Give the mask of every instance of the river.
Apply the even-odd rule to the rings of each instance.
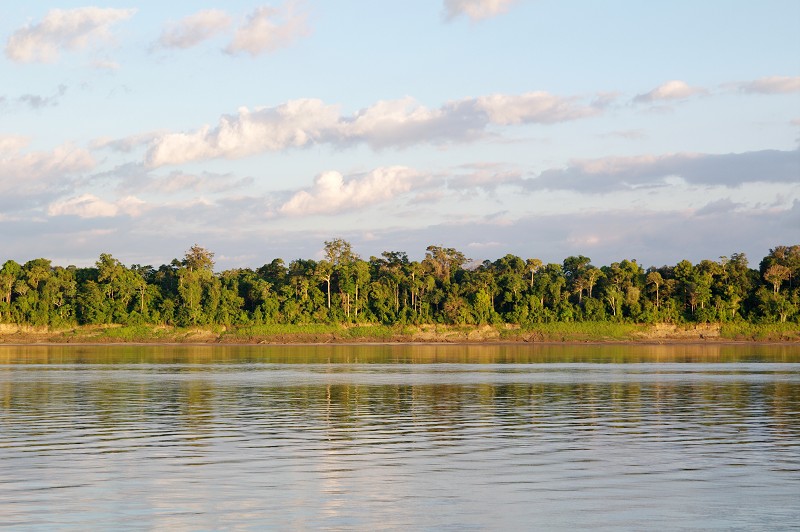
[[[800,520],[800,345],[656,345],[328,346],[0,346],[0,525],[15,530],[229,530],[246,529],[446,530],[795,529]]]

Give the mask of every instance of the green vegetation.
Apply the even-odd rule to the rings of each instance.
[[[560,264],[543,264],[541,260],[510,255],[475,265],[456,249],[430,246],[423,261],[411,261],[404,252],[389,251],[365,261],[353,252],[348,242],[338,239],[326,242],[324,260],[296,259],[287,265],[278,258],[256,269],[237,269],[214,273],[213,253],[195,245],[183,257],[158,267],[136,265],[126,266],[108,254],[101,254],[94,267],[55,266],[44,257],[21,264],[7,260],[0,269],[0,323],[62,331],[59,337],[119,341],[187,341],[194,339],[225,341],[364,341],[368,340],[479,339],[543,341],[624,340],[644,336],[658,324],[668,324],[674,333],[715,323],[715,336],[733,339],[797,340],[800,336],[800,245],[775,247],[753,270],[742,253],[694,264],[684,259],[673,266],[644,268],[632,259],[596,267],[587,256],[568,257]]]

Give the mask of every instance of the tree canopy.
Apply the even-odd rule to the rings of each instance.
[[[642,323],[665,322],[796,322],[800,320],[800,245],[777,246],[752,270],[743,252],[695,264],[683,259],[672,265],[645,268],[630,258],[597,267],[584,255],[567,257],[559,264],[509,254],[494,261],[473,262],[457,249],[431,245],[422,261],[410,261],[405,251],[384,251],[379,257],[361,258],[344,239],[325,241],[323,260],[297,259],[287,263],[278,257],[256,269],[243,268],[214,272],[214,253],[195,244],[178,260],[159,266],[125,265],[109,254],[102,253],[92,268],[61,267],[42,257],[21,264],[9,259],[0,268],[0,321],[7,323],[38,325],[117,324],[216,325],[286,323],[365,323],[532,324],[559,321],[618,321]]]

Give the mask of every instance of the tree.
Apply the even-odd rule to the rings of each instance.
[[[656,298],[655,304],[656,308],[660,308],[659,289],[664,282],[661,274],[657,271],[651,271],[647,274],[646,281],[648,285],[653,285],[654,287]]]
[[[601,270],[593,266],[589,266],[584,272],[584,277],[587,289],[587,294],[590,298],[593,296],[592,292],[595,284],[603,275]]]
[[[777,292],[770,292],[762,287],[757,294],[760,301],[760,309],[764,315],[769,319],[783,323],[787,321],[787,318],[793,315],[797,312],[797,306],[785,296]]]
[[[426,255],[424,261],[430,268],[435,277],[440,281],[444,283],[449,283],[453,272],[457,269],[462,267],[468,260],[464,254],[452,248],[446,248],[431,245],[426,248]]]
[[[13,287],[20,277],[22,272],[22,266],[12,260],[5,262],[0,270],[0,296],[2,296],[2,309],[0,309],[0,320],[5,319],[10,319],[11,315],[11,307],[13,291]]]
[[[618,311],[622,301],[624,295],[617,285],[609,284],[604,291],[604,298],[607,302],[612,311],[612,315],[615,317],[618,317]]]
[[[568,282],[572,282],[576,279],[580,277],[583,272],[591,264],[591,259],[582,255],[576,256],[571,256],[564,259],[562,267],[566,278],[567,278]]]
[[[139,275],[125,267],[122,263],[109,254],[102,253],[96,263],[98,275],[97,279],[101,288],[110,301],[110,311],[109,320],[118,323],[126,322],[130,311],[128,307],[134,296],[141,287],[141,280]]]
[[[757,272],[748,268],[748,261],[745,253],[734,253],[729,257],[720,257],[721,271],[715,278],[712,291],[721,300],[721,307],[719,311],[719,318],[725,320],[733,320],[739,311],[743,302],[748,298],[757,282]]]
[[[253,323],[302,323],[379,321],[385,323],[519,323],[609,319],[639,322],[666,321],[729,321],[735,319],[789,321],[799,319],[800,290],[795,279],[800,275],[800,246],[776,246],[760,263],[758,270],[749,268],[747,258],[742,252],[692,265],[688,260],[644,271],[635,260],[624,259],[596,269],[582,254],[543,267],[540,259],[526,259],[509,254],[495,260],[468,264],[466,257],[455,249],[429,245],[423,261],[410,261],[404,251],[387,251],[367,261],[361,260],[345,239],[325,241],[323,261],[296,259],[286,266],[282,259],[275,259],[256,270],[246,268],[214,273],[214,253],[194,244],[181,259],[157,267],[133,265],[129,268],[107,253],[101,254],[94,267],[82,268],[54,266],[49,259],[34,259],[21,265],[9,260],[0,267],[0,320],[21,324],[39,325],[105,323],[149,323],[193,325]]]
[[[534,275],[541,269],[543,264],[541,260],[536,258],[530,258],[526,260],[526,267],[530,274],[530,288],[533,288],[534,282]]]
[[[338,266],[344,263],[348,263],[353,261],[355,257],[350,243],[340,238],[336,238],[336,239],[324,242],[324,253],[327,260],[334,266]]]
[[[327,292],[327,308],[331,309],[331,283],[333,272],[333,264],[329,261],[323,260],[316,263],[315,276],[326,282]]]
[[[43,299],[47,301],[49,307],[57,309],[57,314],[50,315],[49,323],[66,323],[72,315],[73,300],[76,294],[77,287],[75,277],[74,267],[66,269],[62,267],[55,267],[51,276],[46,280],[42,289],[42,293]]]
[[[777,264],[789,268],[789,275],[788,280],[790,289],[794,288],[794,279],[800,276],[800,245],[784,246],[786,245],[780,245],[770,250],[769,254],[761,261],[760,270],[763,276],[771,266]]]
[[[389,251],[384,251],[381,258],[374,261],[378,268],[378,274],[383,281],[389,286],[392,292],[394,301],[394,309],[395,315],[400,311],[400,288],[401,284],[404,280],[404,267],[409,264],[407,254],[403,252]]]
[[[179,308],[178,321],[185,325],[197,325],[211,322],[219,304],[220,291],[219,280],[214,276],[213,269],[214,264],[213,259],[214,253],[195,244],[186,253],[177,272],[178,278],[178,294],[182,304]]]
[[[494,284],[496,288],[497,300],[496,311],[502,314],[503,319],[512,322],[520,322],[522,307],[528,308],[524,305],[522,296],[526,287],[527,264],[520,257],[509,254],[491,264],[490,272],[494,278]]]
[[[151,266],[132,265],[131,270],[135,275],[133,282],[137,292],[139,301],[139,312],[142,317],[145,317],[147,313],[146,308],[148,300],[149,301],[154,297],[150,286],[147,280],[154,277],[155,271]]]
[[[369,264],[362,260],[357,260],[354,265],[355,297],[355,317],[357,321],[362,307],[360,299],[360,294],[368,294],[368,292],[362,289],[370,284],[370,273]],[[364,296],[365,300],[368,296]]]
[[[353,277],[353,266],[355,262],[359,257],[352,251],[352,247],[350,243],[340,238],[324,242],[324,251],[327,261],[331,266],[331,271],[326,275],[326,280],[328,291],[328,307],[330,310],[330,291],[332,277],[336,279],[341,305],[341,309],[344,313],[345,317],[349,319],[351,314],[352,302],[355,296],[356,286]]]
[[[194,244],[186,253],[182,264],[190,271],[198,271],[213,272],[214,263],[213,259],[214,253],[204,248]]]
[[[774,264],[768,268],[764,274],[764,279],[773,285],[773,293],[778,294],[782,283],[790,278],[791,274],[791,270],[787,267],[780,264]]]

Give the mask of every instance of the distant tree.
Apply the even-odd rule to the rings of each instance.
[[[315,275],[320,279],[326,283],[327,295],[327,308],[331,309],[331,283],[333,272],[333,264],[327,260],[323,260],[316,263]]]
[[[791,277],[791,270],[787,267],[780,264],[774,264],[768,268],[764,274],[764,279],[768,282],[773,285],[773,293],[778,294],[782,283]]]
[[[661,275],[658,271],[650,271],[647,275],[646,279],[648,285],[653,285],[654,287],[656,297],[655,304],[656,308],[660,307],[659,289],[664,281]]]
[[[453,272],[457,269],[462,267],[468,260],[464,254],[452,248],[446,248],[432,245],[427,247],[424,261],[430,268],[430,270],[437,279],[442,282],[449,283]]]
[[[213,259],[214,253],[196,244],[194,244],[185,254],[183,261],[183,265],[190,271],[204,271],[213,272],[214,263]]]

